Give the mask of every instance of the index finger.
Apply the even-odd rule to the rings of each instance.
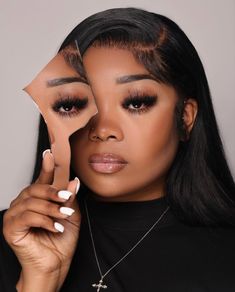
[[[42,157],[42,167],[39,176],[35,182],[35,183],[44,184],[52,184],[54,173],[54,171],[55,165],[53,156],[50,150],[51,149],[48,149],[44,151]]]

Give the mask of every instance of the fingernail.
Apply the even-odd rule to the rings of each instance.
[[[66,190],[62,190],[58,192],[58,196],[59,198],[67,200],[71,197],[72,193],[72,192]]]
[[[80,181],[76,176],[74,180],[78,181],[77,182],[76,189],[76,194],[77,194],[80,187]]]
[[[54,225],[55,229],[62,233],[64,232],[64,226],[57,222],[55,222]]]
[[[61,207],[60,210],[61,213],[66,215],[70,216],[76,211],[74,209],[67,207]]]
[[[44,158],[44,157],[47,152],[51,153],[51,150],[49,149],[45,149],[47,150],[43,151],[42,157]]]

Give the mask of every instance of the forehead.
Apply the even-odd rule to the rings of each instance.
[[[127,49],[123,49],[112,47],[89,47],[83,57],[83,62],[88,78],[99,78],[101,73],[106,75],[107,79],[112,76],[112,77],[116,77],[124,75],[132,74],[134,72],[137,74],[147,74],[148,72],[144,65],[137,61],[132,52]],[[99,74],[96,73],[99,72]]]
[[[161,82],[152,74],[146,68],[135,56],[130,50],[126,49],[111,47],[89,47],[83,57],[83,62],[87,75],[88,80],[91,86],[92,90],[97,102],[98,97],[102,96],[103,93],[113,93],[120,94],[120,96],[130,90],[151,91],[157,92],[159,96],[163,97],[164,99],[168,99],[168,97],[174,101],[178,99],[178,95],[174,87],[172,86]],[[103,95],[106,101],[106,94]],[[114,96],[113,94],[109,94],[109,96]]]
[[[55,77],[57,78],[66,76],[70,76],[72,74],[76,74],[76,71],[70,66],[68,64],[65,60],[64,56],[62,54],[58,53],[40,72],[38,75],[38,77],[40,77],[44,79],[45,80]]]
[[[33,97],[36,102],[40,102],[43,96],[48,94],[48,90],[51,86],[51,81],[54,80],[58,80],[69,77],[77,77],[79,76],[75,69],[71,66],[68,63],[64,57],[64,55],[60,53],[58,53],[38,74],[24,89],[27,93]]]

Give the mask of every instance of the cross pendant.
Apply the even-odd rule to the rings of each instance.
[[[107,285],[102,285],[103,281],[103,278],[101,278],[99,282],[99,284],[92,284],[92,287],[97,288],[97,292],[99,292],[101,288],[106,289],[107,287]]]

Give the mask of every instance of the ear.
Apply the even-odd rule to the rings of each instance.
[[[184,107],[183,114],[182,118],[184,122],[184,127],[187,134],[187,138],[189,138],[190,133],[192,129],[197,115],[198,109],[198,105],[196,100],[192,98],[188,98],[190,99],[186,99],[184,103]]]

